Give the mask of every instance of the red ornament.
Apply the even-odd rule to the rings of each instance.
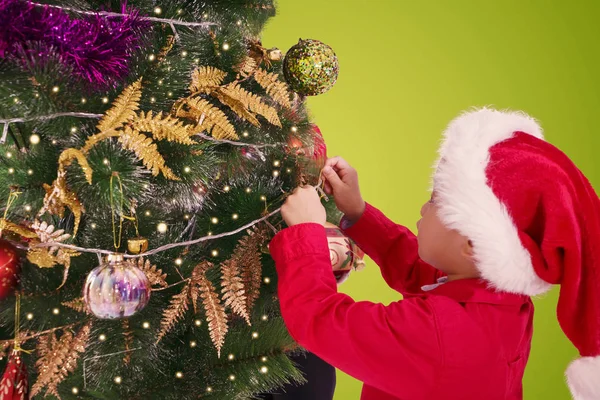
[[[28,372],[25,364],[21,356],[21,351],[13,350],[8,360],[5,371],[0,382],[0,400],[29,400]]]
[[[306,147],[298,137],[290,135],[287,143],[291,150],[295,152],[298,155],[312,158],[317,164],[319,168],[323,167],[327,158],[327,149],[325,141],[319,128],[316,124],[312,124],[313,134],[312,144]]]
[[[333,272],[338,283],[339,284],[346,280],[352,269],[361,270],[364,266],[363,258],[364,254],[353,241],[342,232],[340,228],[335,225],[327,222],[325,226],[330,253],[330,258]]]
[[[8,242],[0,239],[0,301],[8,297],[16,288],[19,282],[20,268],[20,260],[16,248]]]

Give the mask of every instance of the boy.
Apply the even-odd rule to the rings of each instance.
[[[458,116],[447,128],[435,168],[432,199],[422,207],[417,237],[404,227],[395,224],[361,199],[356,172],[341,158],[329,159],[325,168],[326,190],[333,194],[339,209],[345,214],[341,226],[380,267],[386,283],[404,295],[404,299],[385,306],[368,302],[356,302],[337,291],[331,268],[324,228],[325,212],[313,187],[301,188],[288,198],[281,212],[289,227],[276,235],[270,246],[278,270],[281,311],[291,335],[305,348],[364,383],[362,400],[422,399],[489,400],[522,400],[522,378],[529,355],[532,336],[533,307],[530,296],[542,294],[554,284],[562,284],[557,311],[562,329],[583,356],[571,364],[567,371],[568,383],[575,400],[600,400],[600,201],[589,182],[561,151],[544,141],[540,126],[526,114],[483,109]]]

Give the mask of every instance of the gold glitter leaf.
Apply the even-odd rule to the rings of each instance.
[[[52,185],[43,184],[43,187],[46,192],[43,203],[43,207],[38,215],[39,217],[47,211],[62,218],[64,214],[65,206],[70,209],[74,216],[74,228],[73,237],[75,237],[77,233],[82,214],[84,211],[83,205],[79,201],[75,193],[70,192],[66,184],[65,176],[66,172],[63,170],[59,169],[58,177],[53,183]]]
[[[196,128],[195,133],[204,130],[210,132],[215,139],[227,139],[234,140],[239,138],[234,127],[223,112],[208,101],[199,97],[184,99],[182,103],[182,107],[179,107],[176,112],[176,116],[191,119],[199,124]]]
[[[72,162],[72,160],[76,159],[84,173],[88,184],[92,184],[92,176],[93,172],[83,152],[77,149],[72,148],[68,148],[62,152],[59,158],[58,163],[59,167],[59,171],[65,170]]]
[[[222,103],[227,106],[233,111],[241,118],[245,120],[258,127],[261,126],[255,115],[246,109],[243,103],[238,100],[228,96],[219,91],[216,91],[211,94],[214,96]]]
[[[123,124],[129,120],[133,119],[135,115],[135,111],[139,109],[139,101],[141,98],[141,78],[140,78],[125,89],[117,98],[113,103],[113,107],[108,110],[99,122],[96,128],[101,132],[118,129]]]
[[[32,239],[37,238],[37,234],[33,231],[26,227],[19,225],[13,223],[5,219],[0,219],[0,231],[7,231],[12,232],[24,238]]]
[[[245,289],[246,301],[246,310],[251,311],[254,304],[260,295],[260,290],[262,279],[262,267],[260,251],[267,238],[265,230],[261,228],[256,228],[241,239],[234,250],[232,259],[238,263],[238,267],[241,271],[241,279]]]
[[[169,332],[184,315],[187,310],[188,310],[190,293],[190,284],[188,281],[185,285],[181,293],[174,295],[170,301],[170,303],[163,313],[163,318],[161,321],[161,328],[156,343],[160,342],[165,335]]]
[[[276,109],[262,102],[260,97],[244,89],[237,83],[232,83],[218,89],[219,91],[224,94],[239,101],[250,111],[261,115],[267,119],[270,123],[279,127],[282,127],[281,122],[278,116]]]
[[[28,251],[27,256],[27,260],[41,268],[50,268],[56,265],[56,258],[50,254],[47,248],[35,248],[37,249],[32,249]]]
[[[60,399],[58,392],[58,386],[68,375],[76,369],[78,360],[81,354],[85,351],[91,328],[91,322],[87,322],[75,336],[71,331],[65,331],[58,341],[53,333],[41,337],[38,343],[38,351],[41,356],[36,362],[38,373],[37,381],[33,386],[31,392],[31,397],[34,397],[46,387],[46,395],[53,395]]]
[[[72,309],[78,312],[84,313],[88,314],[88,309],[84,301],[84,297],[80,297],[70,301],[60,303],[64,306]]]
[[[191,131],[189,126],[185,126],[182,121],[179,120],[168,115],[163,115],[160,111],[154,116],[152,111],[145,113],[142,111],[132,124],[134,129],[145,132],[150,132],[156,140],[166,140],[183,144],[190,145],[197,143],[190,138]]]
[[[180,180],[173,172],[170,168],[165,165],[165,161],[161,154],[158,151],[156,143],[150,138],[128,126],[125,129],[123,133],[118,139],[124,148],[133,151],[146,167],[151,171],[153,176],[157,176],[162,172],[166,179],[176,180]]]
[[[166,287],[169,285],[166,281],[167,274],[160,269],[158,269],[156,265],[152,265],[148,259],[144,260],[144,257],[139,257],[137,263],[138,268],[143,271],[152,286]]]
[[[250,319],[247,308],[247,300],[242,280],[239,275],[239,270],[237,261],[234,259],[221,264],[222,280],[222,289],[224,305],[226,307],[230,307],[233,312],[244,318],[248,325],[251,325]]]
[[[221,85],[224,79],[227,75],[227,73],[211,66],[202,66],[195,69],[192,73],[192,79],[189,88],[193,94],[202,93],[209,93]]]
[[[239,72],[241,76],[246,77],[250,76],[251,75],[255,72],[258,67],[257,63],[255,59],[251,57],[246,57],[242,62],[235,67],[235,70]]]
[[[258,69],[253,76],[256,82],[265,89],[268,95],[280,105],[287,108],[291,108],[292,106],[290,99],[291,94],[286,83],[280,80],[278,74],[268,72],[262,69]]]
[[[225,337],[228,331],[227,316],[224,307],[221,303],[215,288],[206,276],[204,272],[199,276],[197,284],[199,286],[208,324],[209,332],[212,341],[217,350],[218,355],[220,358],[220,353],[225,340]]]

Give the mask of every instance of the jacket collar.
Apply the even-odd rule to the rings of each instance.
[[[426,297],[439,295],[449,297],[460,303],[481,303],[510,305],[518,305],[530,301],[529,296],[498,291],[490,286],[491,284],[481,279],[463,279],[454,281],[444,282],[422,294]]]

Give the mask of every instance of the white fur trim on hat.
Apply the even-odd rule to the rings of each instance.
[[[567,382],[574,400],[596,400],[600,399],[600,357],[582,357],[572,362],[566,372]]]
[[[439,158],[434,165],[433,188],[436,192],[436,203],[439,207],[439,217],[446,226],[459,232],[470,239],[474,244],[473,251],[477,266],[483,278],[499,290],[533,296],[546,292],[551,285],[539,278],[533,268],[530,254],[521,243],[517,229],[508,211],[487,184],[486,170],[489,159],[489,149],[495,144],[512,137],[517,130],[543,139],[542,130],[535,120],[523,113],[483,108],[465,113],[451,122],[445,132],[439,152]]]

